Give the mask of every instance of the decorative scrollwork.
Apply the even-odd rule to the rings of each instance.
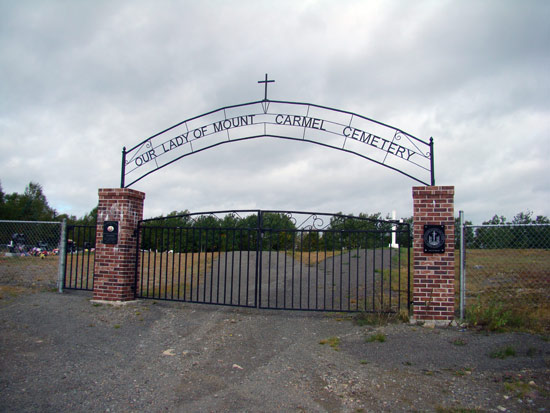
[[[306,230],[320,230],[325,228],[325,221],[320,217],[316,214],[310,214],[298,227],[298,228]],[[310,221],[312,222],[307,225],[305,224]]]
[[[284,212],[280,214],[282,215],[280,216],[286,217],[295,227],[297,222],[298,221],[294,217],[291,212]]]

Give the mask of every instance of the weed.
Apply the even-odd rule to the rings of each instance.
[[[113,327],[116,329],[122,328],[121,327],[121,325],[117,324],[116,323]]]
[[[410,319],[409,315],[409,311],[405,309],[401,309],[398,315],[399,320],[404,323],[409,323]]]
[[[536,389],[534,384],[530,384],[520,380],[509,382],[505,382],[504,385],[505,390],[509,393],[513,393],[514,396],[518,398],[524,398],[532,393]]]
[[[392,323],[397,323],[398,321],[402,321],[402,314],[376,312],[374,313],[361,312],[356,314],[353,318],[354,323],[359,326],[367,326],[365,325],[374,326],[381,326],[386,325]]]
[[[452,342],[452,343],[457,346],[465,346],[467,342],[462,339],[457,339]]]
[[[331,338],[321,340],[319,343],[319,344],[323,345],[328,344],[333,350],[338,351],[339,351],[340,338],[338,337],[329,337]]]
[[[504,359],[510,357],[515,357],[516,355],[516,350],[511,346],[507,346],[493,351],[488,355],[492,358]]]
[[[381,333],[376,333],[378,334],[374,334],[365,339],[366,342],[369,343],[375,342],[379,342],[381,343],[386,341],[386,337],[385,334]]]
[[[364,360],[360,360],[360,364],[364,365],[368,364],[368,361],[363,359]]]
[[[504,307],[503,303],[494,300],[487,303],[484,303],[478,299],[477,303],[467,308],[466,313],[466,320],[471,325],[480,327],[489,331],[503,331],[511,329],[519,329],[526,324],[526,320],[522,318],[520,314]]]

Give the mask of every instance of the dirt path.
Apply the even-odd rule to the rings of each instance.
[[[144,300],[121,307],[90,304],[90,294],[72,292],[61,294],[51,292],[17,293],[0,299],[0,411],[111,412],[151,411],[188,412],[250,411],[255,412],[301,412],[420,411],[456,412],[474,409],[490,411],[550,411],[550,345],[546,338],[527,334],[484,334],[452,328],[436,329],[400,324],[377,327],[357,325],[343,315],[242,309]]]

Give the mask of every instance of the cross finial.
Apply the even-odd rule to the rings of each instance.
[[[267,100],[267,89],[268,83],[271,83],[276,81],[274,80],[268,80],[268,75],[266,72],[265,76],[265,80],[259,81],[257,82],[260,83],[264,83],[265,85],[265,91],[264,100]]]

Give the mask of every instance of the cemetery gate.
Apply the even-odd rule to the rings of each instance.
[[[395,312],[410,307],[410,229],[408,224],[365,217],[290,211],[236,210],[189,214],[140,221],[138,225],[138,247],[136,263],[135,291],[138,298],[272,309],[328,311],[340,311]]]
[[[98,237],[95,253],[93,290],[96,301],[125,301],[144,298],[263,308],[339,311],[395,311],[403,308],[412,309],[413,319],[444,324],[454,319],[454,187],[435,185],[433,138],[423,140],[392,126],[352,112],[310,103],[268,99],[267,86],[274,82],[265,75],[263,100],[222,107],[182,121],[143,140],[129,149],[122,147],[121,188],[100,188],[99,195],[97,231]],[[230,143],[271,138],[309,143],[355,155],[408,177],[422,185],[413,187],[413,236],[409,224],[335,214],[249,210],[169,216],[161,219],[142,220],[145,193],[129,188],[144,178],[188,156]],[[410,267],[414,272],[414,287],[411,294]],[[412,261],[410,254],[411,245],[414,252]]]

